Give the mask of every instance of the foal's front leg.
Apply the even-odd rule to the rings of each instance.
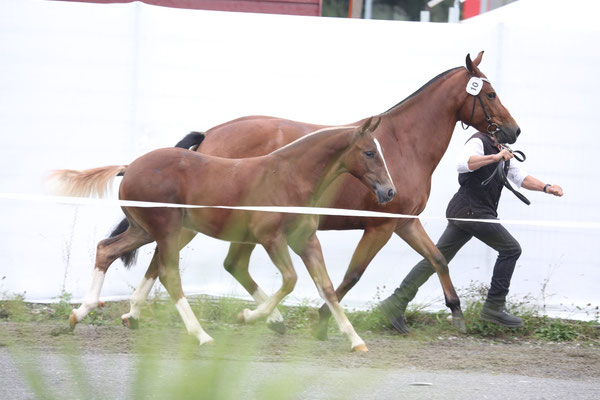
[[[352,351],[361,352],[369,351],[364,342],[356,332],[340,306],[339,302],[324,263],[321,246],[315,233],[310,238],[303,243],[290,243],[294,251],[301,257],[305,264],[308,271],[316,285],[319,293],[329,308],[336,321],[341,332],[346,335],[351,342]]]

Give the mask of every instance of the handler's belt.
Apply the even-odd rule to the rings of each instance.
[[[525,196],[512,187],[509,181],[505,172],[505,161],[503,158],[498,164],[497,168],[494,171],[488,178],[481,183],[484,186],[488,184],[493,179],[495,175],[499,176],[501,180],[503,185],[516,196],[516,197],[527,205],[530,205],[531,203]],[[527,160],[525,154],[521,151],[517,150],[513,151],[511,148],[506,145],[500,145],[502,149],[506,149],[514,155],[514,159],[520,162]]]

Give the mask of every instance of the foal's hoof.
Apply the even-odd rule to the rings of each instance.
[[[139,325],[139,324],[138,320],[132,317],[122,317],[122,324],[126,327],[133,330],[138,329]]]
[[[287,330],[287,329],[283,321],[269,321],[271,322],[267,322],[267,324],[268,328],[279,334],[285,334]]]
[[[452,314],[452,321],[454,326],[459,332],[463,333],[467,333],[467,329],[464,317],[462,311],[458,310],[459,311],[453,311]]]
[[[69,319],[69,327],[71,331],[73,331],[78,322],[77,321],[74,311],[70,314]]]
[[[368,350],[367,346],[363,343],[353,347],[352,350],[352,352],[368,352]]]
[[[249,309],[245,309],[239,313],[237,317],[237,322],[241,324],[248,323],[251,311]]]

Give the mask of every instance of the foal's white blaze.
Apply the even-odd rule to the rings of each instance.
[[[129,313],[123,314],[120,319],[124,319],[131,318],[138,319],[140,314],[142,305],[144,304],[153,286],[156,281],[156,278],[149,278],[144,277],[139,285],[134,292],[130,301],[130,309]]]
[[[105,272],[95,268],[93,272],[92,281],[89,289],[79,308],[73,311],[73,315],[75,316],[76,322],[79,322],[87,315],[93,310],[98,307],[99,297],[105,276]]]
[[[213,343],[214,339],[205,332],[202,328],[196,317],[193,312],[186,298],[182,297],[176,302],[176,307],[184,323],[189,334],[197,337],[201,345],[207,343]]]
[[[382,159],[387,173],[391,183],[394,185],[392,178],[386,163],[381,146],[379,142],[375,137],[374,140],[378,151],[381,156]]]

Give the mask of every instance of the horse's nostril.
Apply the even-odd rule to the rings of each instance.
[[[396,193],[394,189],[389,189],[388,193],[388,197],[391,198],[393,198],[394,197]]]
[[[517,138],[519,136],[521,132],[520,128],[517,128],[516,133]]]

